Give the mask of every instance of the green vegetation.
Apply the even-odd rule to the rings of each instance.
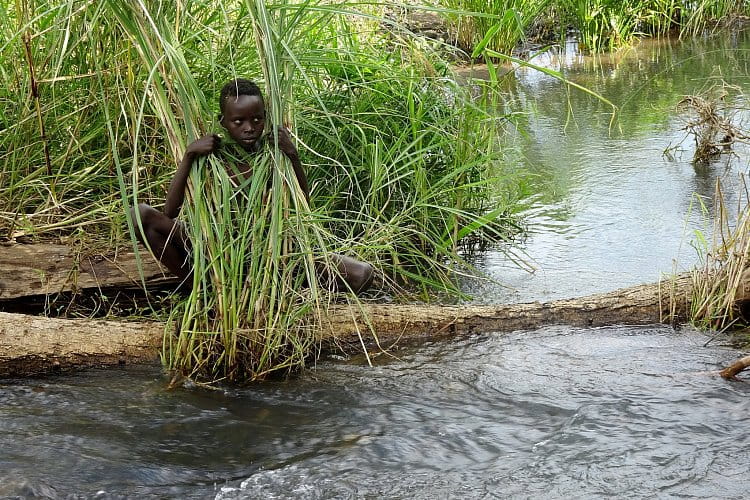
[[[456,82],[447,62],[386,17],[383,5],[346,1],[278,1],[233,0],[217,4],[155,0],[6,0],[0,3],[0,58],[0,238],[74,238],[83,247],[120,248],[131,245],[136,229],[124,214],[140,201],[159,207],[186,144],[208,132],[222,132],[216,121],[218,92],[223,82],[236,77],[251,77],[265,89],[272,124],[285,124],[292,132],[312,187],[310,204],[299,196],[286,160],[276,149],[256,160],[255,171],[265,171],[238,193],[214,157],[194,166],[188,199],[179,218],[187,221],[193,252],[193,286],[190,295],[170,311],[172,330],[165,336],[164,363],[177,373],[202,381],[259,379],[272,372],[302,367],[315,351],[317,325],[332,297],[315,277],[335,252],[356,257],[377,267],[380,290],[393,295],[428,298],[437,294],[460,296],[454,276],[470,268],[461,256],[496,243],[518,230],[512,217],[520,179],[507,165],[500,146],[502,130],[497,73],[476,97]],[[607,8],[584,12],[572,2],[507,2],[466,4],[456,1],[430,10],[444,14],[459,30],[462,43],[491,60],[503,59],[541,17],[576,20],[575,12],[595,20],[587,46],[595,51],[625,43],[627,31],[660,34],[675,27],[694,33],[711,20],[745,9],[742,3],[690,3],[692,11],[675,3],[652,3],[652,16],[635,15],[620,35],[604,34]],[[611,117],[606,99],[592,100]],[[559,72],[542,69],[549,77],[564,78]],[[544,96],[538,97],[536,106],[547,106]]]
[[[215,121],[219,87],[236,76],[254,78],[266,91],[271,119],[292,129],[313,189],[309,209],[287,185],[288,167],[278,152],[259,161],[258,169],[268,163],[272,181],[267,204],[261,203],[265,185],[258,179],[238,197],[213,159],[193,170],[192,194],[180,217],[189,223],[194,253],[194,287],[190,296],[171,313],[178,333],[165,336],[165,363],[178,372],[202,381],[261,379],[271,371],[302,366],[314,348],[315,320],[331,299],[316,285],[315,268],[333,252],[345,253],[375,264],[383,289],[392,293],[457,293],[454,273],[467,268],[459,251],[496,242],[513,231],[513,175],[502,170],[497,142],[500,119],[472,101],[468,89],[456,85],[443,59],[417,48],[413,41],[383,27],[381,6],[344,2],[255,2],[238,0],[220,3],[96,0],[87,2],[19,0],[1,3],[0,102],[0,234],[4,237],[22,234],[40,239],[72,235],[87,245],[128,246],[134,229],[125,216],[129,207],[141,201],[159,207],[186,144],[205,133],[221,131]],[[488,187],[512,186],[495,196]]]
[[[557,33],[561,39],[569,27],[576,30],[581,48],[593,52],[612,50],[632,44],[638,37],[664,35],[673,31],[683,35],[697,35],[716,22],[735,16],[748,14],[750,7],[745,0],[701,0],[695,1],[673,0],[552,0],[535,2],[526,0],[498,0],[482,2],[475,0],[446,0],[436,5],[445,6],[446,10],[440,9],[456,39],[463,48],[469,51],[489,34],[491,39],[488,48],[508,55],[529,32]]]
[[[721,185],[717,179],[715,199],[717,203],[715,210],[713,236],[709,242],[701,233],[697,233],[695,246],[701,259],[701,265],[691,272],[692,290],[690,317],[691,322],[701,328],[725,331],[740,321],[747,322],[748,317],[743,315],[740,307],[750,301],[750,290],[747,286],[748,280],[748,265],[750,257],[750,208],[746,198],[735,215],[737,223],[731,224],[732,215],[729,208],[725,205]]]
[[[438,4],[447,8],[443,13],[459,46],[469,53],[482,40],[489,36],[488,45],[490,49],[508,54],[523,40],[530,27],[550,5],[552,0],[444,0]]]

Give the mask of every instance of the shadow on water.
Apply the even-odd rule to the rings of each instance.
[[[744,498],[750,470],[750,442],[745,423],[750,404],[748,383],[728,383],[709,373],[737,356],[734,350],[712,344],[704,349],[705,334],[656,327],[587,329],[557,327],[406,348],[368,368],[358,361],[322,363],[299,379],[228,391],[180,390],[169,392],[157,366],[93,372],[41,380],[0,381],[0,497],[197,498],[340,498],[633,497],[660,496]],[[548,64],[618,104],[622,109],[613,128],[609,108],[594,99],[566,89],[553,79],[521,69],[507,85],[508,104],[526,112],[518,117],[526,133],[509,137],[507,147],[522,152],[523,167],[533,172],[527,191],[534,202],[525,250],[539,270],[532,276],[508,266],[500,254],[486,254],[479,265],[506,287],[485,283],[466,285],[486,302],[540,300],[587,294],[658,279],[659,273],[694,261],[684,235],[704,225],[704,216],[694,207],[697,196],[710,208],[716,178],[726,181],[729,198],[736,195],[736,173],[745,169],[746,150],[738,151],[742,160],[722,161],[698,170],[690,163],[691,143],[671,161],[661,153],[684,136],[675,107],[682,95],[692,93],[718,72],[744,89],[747,85],[748,35],[744,35],[686,42],[644,43],[632,51],[594,59],[567,53],[548,56]]]

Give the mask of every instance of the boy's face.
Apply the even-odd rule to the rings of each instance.
[[[224,112],[220,123],[227,131],[230,137],[246,150],[252,152],[256,151],[258,141],[262,135],[265,125],[265,109],[263,101],[259,96],[241,95],[236,97],[230,96],[226,98],[224,105]]]

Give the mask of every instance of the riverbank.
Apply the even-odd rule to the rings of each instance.
[[[724,335],[666,325],[586,327],[559,325],[504,333],[455,337],[449,342],[427,340],[372,358],[372,368],[361,354],[323,359],[297,377],[211,391],[188,385],[167,391],[168,379],[159,365],[124,365],[41,378],[0,380],[1,496],[145,497],[229,500],[274,496],[316,498],[347,497],[483,498],[501,493],[511,497],[744,497],[750,466],[750,437],[746,431],[750,384],[728,382],[712,374],[742,354]],[[534,174],[526,183],[528,235],[520,244],[536,270],[533,274],[512,267],[500,247],[478,256],[471,262],[491,280],[466,279],[461,286],[474,297],[474,304],[548,302],[657,281],[660,273],[693,268],[697,259],[690,237],[700,231],[711,234],[698,202],[713,210],[714,185],[720,179],[732,205],[744,189],[734,181],[745,162],[722,158],[705,167],[694,167],[690,142],[670,160],[661,153],[685,136],[674,104],[710,79],[715,66],[739,85],[747,85],[748,34],[646,44],[610,57],[559,56],[552,62],[569,76],[621,105],[618,123],[610,129],[611,113],[592,99],[570,91],[556,80],[522,69],[502,88],[525,131],[503,143],[510,162]]]

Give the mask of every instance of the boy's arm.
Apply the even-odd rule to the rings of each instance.
[[[220,137],[214,134],[209,134],[195,141],[188,146],[175,174],[170,184],[163,211],[164,214],[171,219],[176,218],[183,203],[187,181],[193,161],[200,156],[206,155],[216,150],[220,143]]]
[[[308,181],[302,167],[298,152],[291,140],[289,133],[285,128],[279,126],[278,133],[278,141],[279,149],[289,158],[295,173],[298,182],[308,202],[310,202]]]

